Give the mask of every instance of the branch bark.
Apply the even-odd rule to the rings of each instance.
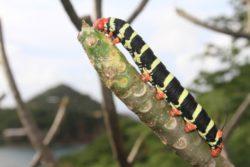
[[[127,161],[127,156],[125,152],[123,144],[123,140],[121,132],[119,125],[119,122],[117,113],[112,94],[112,92],[108,89],[103,84],[100,79],[102,94],[103,99],[102,108],[103,114],[105,125],[105,126],[109,140],[114,158],[118,160],[117,161],[120,167],[127,167],[131,166]],[[94,12],[95,20],[102,17],[102,0],[95,0],[95,8]]]
[[[129,154],[127,159],[128,163],[132,164],[134,162],[135,158],[136,157],[141,146],[143,142],[146,137],[146,135],[147,134],[144,133],[140,134],[140,135],[135,142]]]
[[[215,25],[211,25],[208,23],[204,21],[203,21],[196,17],[192,15],[181,9],[178,9],[177,7],[176,11],[178,15],[195,24],[211,30],[221,33],[229,35],[236,38],[244,38],[250,40],[250,34],[242,32],[234,32],[236,31],[221,28]]]
[[[142,0],[141,2],[135,10],[129,17],[127,20],[128,23],[132,23],[136,18],[143,10],[149,1],[150,0]]]
[[[54,120],[50,128],[43,141],[43,145],[47,147],[47,145],[48,147],[60,129],[60,127],[63,121],[65,116],[66,110],[67,104],[68,106],[69,99],[66,95],[62,100],[59,106],[59,108],[56,115]],[[43,153],[44,150],[40,150],[42,151],[39,151],[34,155],[30,164],[31,167],[35,167],[39,165],[39,163],[41,160]]]
[[[43,146],[42,139],[42,133],[40,129],[38,127],[32,116],[30,111],[27,108],[24,102],[18,89],[9,64],[5,50],[4,44],[3,35],[1,24],[1,21],[0,24],[0,55],[1,53],[3,67],[11,90],[17,105],[17,113],[20,120],[27,133],[27,135],[33,147],[38,151],[42,150],[46,150],[44,155],[43,156],[43,161],[46,166],[53,166],[56,164],[55,163],[52,152],[49,148]]]
[[[245,112],[247,108],[250,104],[250,93],[249,93],[244,100],[240,105],[237,110],[236,110],[234,115],[233,115],[231,119],[226,125],[224,130],[224,134],[223,136],[225,141],[229,139],[235,128],[240,121],[240,120]]]
[[[129,167],[130,165],[126,160],[126,155],[123,147],[123,143],[122,136],[120,132],[118,118],[111,91],[109,90],[100,82],[101,84],[102,95],[103,99],[102,108],[104,119],[105,126],[109,140],[114,158],[117,159],[117,163],[118,161],[120,167]],[[78,22],[81,22],[74,9],[70,1],[71,0],[61,0],[62,3],[66,12],[75,26],[77,30],[81,31],[81,25],[79,26]],[[94,0],[94,20],[102,17],[102,0]],[[92,25],[92,21],[90,20],[90,21]]]
[[[117,97],[121,99],[140,119],[145,125],[152,129],[152,130],[161,140],[168,147],[179,155],[183,159],[187,161],[194,166],[204,166],[202,167],[215,166],[232,167],[233,165],[221,156],[215,159],[211,158],[207,144],[195,133],[190,133],[188,134],[184,132],[184,124],[182,119],[169,117],[167,111],[170,110],[170,106],[164,101],[157,101],[155,98],[155,89],[142,81],[138,73],[129,63],[124,56],[103,33],[97,32],[86,24],[83,24],[83,28],[78,37],[79,40],[83,46],[88,56],[101,78],[104,84],[115,93]]]

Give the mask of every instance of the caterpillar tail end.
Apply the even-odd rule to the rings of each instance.
[[[214,158],[218,157],[220,154],[224,146],[224,145],[222,142],[220,145],[213,149],[211,149],[211,156]]]
[[[175,108],[173,108],[173,109],[169,111],[169,115],[172,117],[178,116],[182,115],[181,111]]]
[[[196,125],[192,123],[186,122],[184,129],[185,132],[188,133],[193,131],[197,129],[197,126]]]

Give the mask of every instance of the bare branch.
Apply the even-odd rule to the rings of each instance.
[[[94,0],[94,4],[95,2],[94,7],[94,19],[97,19],[102,17],[102,0]]]
[[[102,105],[103,114],[105,125],[105,126],[109,140],[112,150],[113,154],[118,161],[120,166],[121,167],[128,167],[130,166],[127,161],[126,158],[125,152],[123,146],[123,142],[120,131],[118,120],[118,118],[111,91],[102,84],[101,83],[102,89],[103,102]]]
[[[5,139],[9,140],[22,137],[27,136],[27,134],[24,128],[22,127],[20,128],[7,128],[3,130],[2,134]]]
[[[6,96],[6,94],[2,94],[0,97],[0,103]]]
[[[143,142],[146,137],[146,134],[145,133],[141,133],[140,135],[135,142],[127,158],[127,162],[131,164],[134,162],[136,155],[137,155],[140,148]]]
[[[79,32],[81,29],[81,24],[82,24],[80,19],[77,14],[73,6],[70,1],[71,0],[61,0],[62,6],[63,4],[64,9],[69,17],[71,21],[74,25]]]
[[[138,15],[142,12],[144,8],[147,4],[149,1],[150,0],[142,0],[141,2],[135,10],[127,20],[128,23],[132,23]]]
[[[120,167],[128,167],[131,165],[127,162],[126,158],[126,155],[123,146],[123,141],[121,133],[119,126],[119,123],[116,109],[111,91],[106,87],[105,87],[101,81],[100,80],[101,85],[102,95],[103,99],[102,108],[105,125],[106,130],[109,140],[114,158],[118,161]],[[102,0],[95,0],[94,19],[95,20],[102,17]]]
[[[0,97],[0,112],[1,110],[1,104],[4,99],[6,96],[6,94],[2,94]]]
[[[56,115],[54,120],[50,128],[43,141],[44,146],[49,146],[51,142],[54,138],[56,134],[57,134],[64,119],[65,115],[66,108],[68,104],[69,100],[69,99],[66,95],[62,100],[59,106],[59,108]],[[31,167],[34,167],[38,165],[42,157],[42,152],[44,150],[42,150],[40,151],[39,151],[34,155],[32,160],[30,164]]]
[[[193,16],[185,11],[181,9],[178,9],[177,7],[176,11],[178,15],[197,25],[204,27],[211,30],[225,34],[232,36],[236,38],[245,38],[249,40],[250,40],[250,34],[242,32],[234,32],[236,31],[221,28],[215,25],[211,25],[208,23],[204,21],[202,21],[194,16]]]
[[[235,128],[245,112],[247,108],[250,104],[250,94],[248,94],[244,100],[235,112],[235,113],[232,117],[230,121],[226,124],[224,131],[224,135],[223,136],[225,141],[228,140]]]
[[[1,24],[1,20],[0,23],[0,54],[2,58],[2,62],[5,73],[11,90],[17,105],[17,112],[20,120],[27,133],[29,139],[34,148],[38,151],[44,149],[44,147],[42,141],[42,133],[38,127],[32,116],[30,111],[27,108],[24,102],[18,89],[9,64],[5,50],[4,44],[3,35]],[[51,151],[52,150],[46,149],[46,154],[43,155],[43,159],[47,166],[54,166],[55,162]]]

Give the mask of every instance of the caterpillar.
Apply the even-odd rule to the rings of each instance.
[[[113,39],[114,44],[120,43],[128,50],[132,57],[142,74],[141,75],[143,81],[151,83],[156,89],[156,99],[161,100],[165,100],[172,106],[172,110],[169,111],[170,116],[182,116],[185,121],[185,126],[184,128],[185,132],[189,132],[193,131],[197,129],[199,134],[207,143],[211,149],[211,157],[217,157],[223,149],[222,130],[218,129],[214,122],[208,115],[204,108],[200,104],[196,102],[194,98],[180,83],[166,68],[162,62],[155,56],[152,50],[144,41],[141,36],[138,35],[129,24],[122,20],[117,18],[101,18],[96,20],[94,24],[94,28],[98,30],[103,32]]]

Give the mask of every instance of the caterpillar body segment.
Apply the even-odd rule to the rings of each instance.
[[[144,41],[132,28],[129,24],[124,21],[120,19],[114,18],[103,18],[98,20],[94,23],[94,27],[98,30],[105,32],[107,34],[111,34],[115,44],[119,41],[127,50],[128,50],[136,64],[139,68],[142,74],[142,79],[146,82],[150,82],[156,89],[156,98],[160,100],[160,99],[164,99],[172,106],[172,110],[168,113],[173,116],[177,116],[181,115],[186,122],[185,131],[188,132],[192,131],[196,129],[201,137],[205,139],[211,149],[211,154],[214,158],[219,155],[223,147],[222,136],[222,131],[217,128],[214,122],[208,115],[202,106],[196,102],[194,98],[180,83],[166,68],[162,62],[156,57],[151,49]]]

